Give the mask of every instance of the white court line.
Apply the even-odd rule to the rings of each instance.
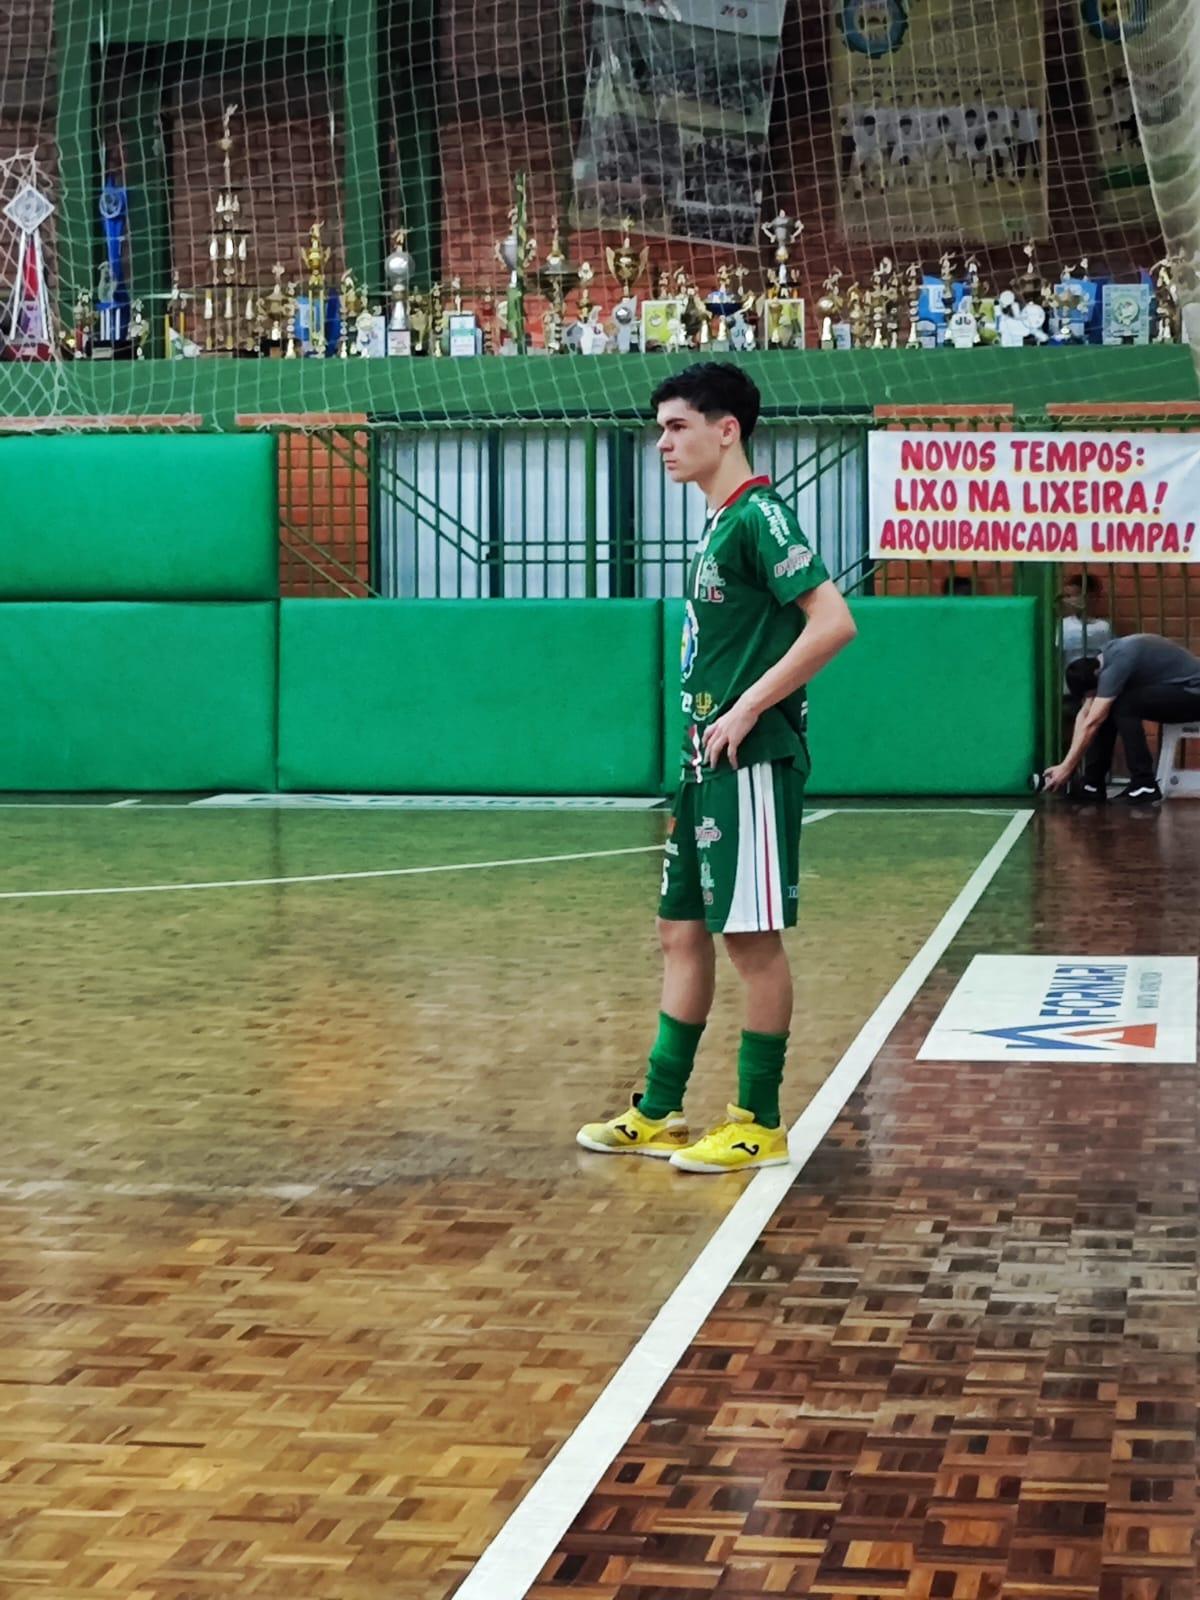
[[[749,1184],[617,1372],[457,1590],[455,1600],[522,1600],[583,1505],[700,1329],[795,1180],[798,1172],[820,1143],[891,1032],[983,894],[1033,815],[1031,810],[1014,816],[912,961],[877,1008],[788,1134],[793,1166],[762,1170]],[[682,1184],[716,1180],[681,1176]]]
[[[662,843],[607,850],[488,861],[430,865],[396,869],[376,869],[350,872],[202,882],[0,891],[0,901],[158,893],[380,879],[586,860],[602,859],[662,851]],[[830,810],[819,810],[803,818],[803,825],[808,826],[833,814]]]
[[[178,812],[182,814],[223,814],[228,810],[267,811],[268,807],[225,807],[195,801],[161,802],[126,799],[114,802],[0,801],[0,810],[55,810],[82,811],[94,809]],[[895,807],[883,801],[874,806],[833,806],[828,814],[865,815],[970,815],[1007,816],[1018,813],[1014,806],[983,807],[926,805],[917,807]],[[326,807],[312,805],[301,807],[279,806],[277,810],[304,811],[327,809],[358,814],[417,811],[442,812],[475,810],[504,815],[517,809],[483,804],[476,806],[465,804],[455,806],[443,805],[366,806],[355,807],[332,804]],[[589,813],[599,809],[613,815],[618,808],[579,806],[553,809]],[[646,812],[667,811],[666,799],[646,805]],[[531,812],[551,809],[539,806],[524,808]]]

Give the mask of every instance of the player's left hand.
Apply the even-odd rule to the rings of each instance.
[[[737,769],[737,753],[740,745],[754,727],[758,719],[758,713],[739,701],[705,730],[703,738],[706,758],[710,767],[715,768],[719,764],[722,754],[726,755],[732,768]]]

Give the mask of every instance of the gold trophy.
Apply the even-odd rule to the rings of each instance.
[[[273,286],[270,292],[260,300],[257,321],[260,348],[266,356],[276,358],[283,356],[285,347],[285,332],[287,312],[287,301],[283,285],[284,265],[276,261],[272,269]]]
[[[989,282],[981,274],[977,258],[971,254],[965,264],[973,312],[977,320],[978,342],[985,347],[997,343],[996,309]]]
[[[790,247],[799,240],[804,230],[804,222],[790,218],[782,208],[771,222],[762,224],[762,232],[774,242],[773,265],[767,272],[768,281],[761,305],[761,334],[764,348],[801,348],[804,341],[804,304],[796,295],[790,260]]]
[[[846,301],[851,344],[851,348],[863,348],[869,343],[868,330],[870,311],[862,290],[858,282],[853,282],[847,292]]]
[[[706,307],[710,320],[711,346],[714,351],[727,351],[730,347],[730,321],[739,304],[731,287],[732,272],[728,265],[722,263],[717,270],[717,286],[708,296]]]
[[[342,274],[340,285],[340,322],[337,356],[341,359],[348,359],[352,326],[356,329],[358,316],[365,304],[365,296],[360,295],[353,274],[349,269]]]
[[[426,354],[429,336],[429,300],[427,295],[419,289],[413,289],[410,293],[408,305],[411,328],[412,354]]]
[[[300,252],[301,263],[307,270],[307,343],[312,354],[319,357],[326,355],[326,292],[325,271],[332,251],[321,242],[322,221],[317,221],[311,226],[308,246]]]
[[[389,283],[390,307],[386,340],[386,354],[390,356],[410,356],[413,352],[413,342],[408,303],[409,287],[413,269],[413,260],[406,248],[407,229],[399,228],[393,232],[390,251],[385,262],[385,272]]]
[[[181,289],[177,270],[172,272],[172,289],[167,298],[163,321],[163,351],[167,358],[183,357],[188,342],[186,306],[189,298]]]
[[[429,292],[428,311],[429,316],[427,346],[428,353],[437,359],[446,353],[444,348],[445,332],[445,314],[442,284],[438,279],[431,284]]]
[[[621,297],[613,313],[617,354],[627,354],[635,347],[640,329],[638,304],[633,291],[635,284],[647,270],[649,251],[645,245],[639,253],[634,252],[630,237],[634,219],[627,216],[620,222],[623,236],[620,245],[615,251],[611,245],[606,248],[606,260],[609,270],[620,286]]]
[[[579,272],[568,260],[562,249],[558,219],[554,219],[551,245],[544,265],[538,275],[538,282],[548,298],[549,305],[543,319],[544,344],[548,353],[559,354],[566,350],[565,307],[566,296],[580,280]]]

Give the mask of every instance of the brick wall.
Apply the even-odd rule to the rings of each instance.
[[[342,597],[368,594],[370,571],[369,529],[370,487],[367,433],[348,425],[363,418],[330,416],[320,433],[284,433],[279,440],[279,480],[281,533],[280,556],[281,593],[288,596]]]

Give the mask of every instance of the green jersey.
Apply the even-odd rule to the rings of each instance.
[[[681,651],[681,703],[686,723],[683,754],[683,780],[699,783],[715,775],[703,758],[704,728],[732,707],[744,692],[783,657],[804,629],[805,617],[795,600],[828,580],[828,572],[803,535],[796,520],[765,478],[752,478],[709,517],[689,570]],[[807,700],[803,686],[764,713],[738,750],[738,767],[785,759],[806,775],[810,767],[805,735]],[[718,770],[729,771],[723,756]]]

